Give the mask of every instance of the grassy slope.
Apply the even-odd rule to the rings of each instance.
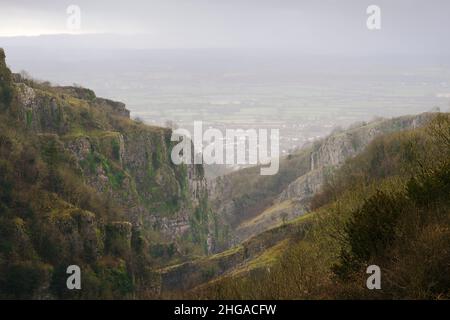
[[[204,257],[185,263],[167,267],[160,270],[163,280],[163,290],[165,295],[170,296],[174,294],[183,296],[186,291],[210,281],[214,282],[230,275],[240,275],[253,272],[257,272],[268,267],[275,261],[276,257],[280,256],[292,242],[304,237],[311,224],[312,215],[305,215],[292,221],[266,231],[232,248],[212,256]]]

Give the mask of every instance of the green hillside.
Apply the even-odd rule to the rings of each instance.
[[[450,114],[430,113],[378,120],[333,133],[282,159],[279,174],[261,177],[258,167],[247,168],[207,182],[202,165],[174,165],[169,157],[173,146],[170,129],[150,126],[131,119],[125,104],[98,97],[92,90],[74,86],[54,86],[13,73],[7,68],[4,51],[0,48],[0,299],[143,299],[176,298],[214,299],[327,299],[381,298],[396,299],[450,299]],[[382,290],[368,290],[366,286],[368,265],[379,265],[382,273]],[[82,290],[68,290],[66,269],[71,265],[79,265],[82,271]]]
[[[78,87],[57,87],[12,74],[6,65],[4,52],[0,49],[0,298],[146,298],[158,296],[160,281],[155,270],[166,264],[180,262],[208,252],[207,242],[211,214],[207,206],[206,183],[200,166],[176,166],[169,160],[172,146],[170,129],[147,126],[130,119],[124,104],[97,97],[93,91]],[[66,269],[70,264],[82,267],[83,291],[71,291],[66,289]]]
[[[363,151],[371,141],[382,135],[420,127],[426,124],[435,114],[431,113],[416,114],[387,119],[382,118],[366,123],[356,124],[345,130],[334,132],[328,136],[318,140],[281,159],[279,172],[275,175],[269,176],[260,176],[258,167],[247,168],[218,178],[211,182],[213,188],[210,199],[212,207],[217,214],[217,218],[222,225],[229,226],[228,245],[239,243],[272,227],[294,219],[309,210],[309,201],[320,189],[325,178],[344,163],[346,159],[353,157]],[[219,251],[225,248],[219,244],[215,249]]]
[[[449,299],[450,293],[450,115],[441,113],[423,128],[382,135],[369,144],[362,153],[348,160],[327,179],[321,190],[311,200],[312,211],[308,216],[308,222],[311,226],[305,234],[286,232],[276,243],[265,247],[260,256],[269,255],[274,259],[249,258],[231,271],[191,290],[191,296],[212,299],[349,299],[361,298],[374,299],[382,298],[395,299]],[[382,273],[382,290],[367,290],[366,285],[366,267],[373,264],[378,265]],[[305,225],[302,217],[289,223],[289,225]],[[261,241],[267,232],[250,239],[255,242]],[[270,230],[273,234],[287,226],[283,225]],[[289,246],[282,246],[288,240]]]

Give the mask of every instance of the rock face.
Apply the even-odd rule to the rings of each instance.
[[[59,104],[55,97],[45,94],[37,94],[36,90],[23,83],[16,84],[17,97],[19,101],[19,105],[21,109],[21,116],[24,120],[24,124],[30,129],[37,133],[58,133],[63,134],[68,131],[68,124],[64,116],[62,104]]]
[[[304,201],[314,195],[320,188],[328,170],[330,172],[335,168],[343,164],[345,160],[358,154],[372,141],[377,137],[385,134],[402,130],[412,129],[424,125],[430,118],[431,114],[426,113],[415,116],[407,116],[391,119],[383,119],[367,124],[362,125],[340,133],[333,134],[326,138],[315,143],[311,155],[311,170],[305,174],[299,177],[293,182],[282,192],[278,198],[278,202],[290,199],[291,200]]]
[[[16,84],[17,98],[20,106],[19,113],[23,119],[23,124],[31,132],[38,134],[57,134],[56,139],[61,142],[77,161],[77,164],[82,171],[87,183],[100,193],[106,193],[122,208],[128,218],[135,224],[149,223],[161,225],[161,231],[171,238],[177,237],[189,230],[189,215],[199,204],[202,197],[206,196],[206,181],[195,166],[188,166],[179,167],[172,164],[169,155],[172,146],[170,140],[171,130],[160,128],[154,128],[132,122],[129,118],[129,112],[122,103],[96,97],[91,90],[75,87],[53,87],[44,92],[31,87],[25,83],[21,82]],[[88,111],[96,108],[117,119],[82,119],[88,115]],[[72,129],[85,121],[88,125],[74,134]],[[78,115],[71,108],[73,103],[81,109]]]
[[[2,120],[0,128],[0,212],[9,212],[8,216],[0,215],[0,243],[17,243],[18,247],[27,247],[27,251],[20,249],[11,257],[0,248],[0,273],[16,272],[30,268],[42,271],[42,282],[36,290],[24,291],[21,297],[47,296],[50,290],[59,297],[64,296],[64,291],[54,291],[48,282],[66,275],[60,272],[66,263],[80,264],[91,273],[89,279],[98,284],[103,281],[115,283],[103,294],[125,298],[123,291],[131,295],[139,289],[149,295],[160,286],[152,276],[152,269],[176,259],[186,259],[189,254],[204,254],[211,249],[212,216],[208,206],[207,183],[200,165],[174,165],[169,157],[173,146],[170,129],[150,126],[131,120],[125,104],[97,97],[92,90],[78,87],[55,87],[11,74],[6,66],[4,52],[0,49],[0,116]],[[0,276],[0,296],[13,297],[19,293],[2,291],[3,280]],[[86,295],[101,294],[93,287],[84,291]]]
[[[124,103],[113,101],[108,99],[100,98],[96,98],[95,101],[98,104],[109,107],[113,112],[120,116],[126,117],[129,118],[130,116],[130,112],[126,107]]]
[[[56,89],[63,94],[74,97],[81,100],[92,101],[96,99],[96,97],[95,92],[89,89],[80,87],[68,86],[58,86],[54,88]],[[17,82],[21,82],[20,78],[17,78]]]
[[[287,187],[279,196],[277,200],[277,203],[288,200],[292,200],[303,201],[307,199],[319,191],[324,178],[325,173],[323,167],[315,169],[303,175],[298,178]]]

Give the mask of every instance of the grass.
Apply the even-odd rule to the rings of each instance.
[[[285,201],[275,204],[270,207],[266,209],[260,214],[252,219],[244,221],[238,228],[245,228],[250,227],[263,221],[270,218],[273,214],[278,212],[287,210],[292,208],[294,203],[290,200],[285,200]]]
[[[249,271],[260,268],[265,268],[270,266],[277,261],[277,258],[279,258],[287,248],[290,242],[289,239],[285,239],[264,251],[259,255],[245,263],[241,267],[234,270],[233,273],[235,275],[241,272]]]
[[[206,283],[200,285],[197,288],[207,287],[215,284],[230,278],[238,279],[239,277],[244,276],[250,272],[263,269],[264,270],[270,270],[270,267],[275,264],[278,260],[289,247],[290,239],[284,239],[284,240],[265,250],[263,252],[252,259],[245,261],[231,270],[230,270]]]

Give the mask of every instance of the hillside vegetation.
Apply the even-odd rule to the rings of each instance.
[[[210,185],[212,190],[210,200],[219,220],[221,225],[228,226],[229,233],[226,239],[216,246],[216,251],[224,250],[223,244],[233,245],[239,243],[272,227],[294,219],[309,210],[309,201],[320,189],[325,178],[342,165],[345,160],[362,152],[367,145],[376,138],[382,135],[420,127],[433,117],[434,113],[424,113],[417,115],[405,116],[388,119],[378,119],[368,123],[356,124],[345,130],[337,131],[281,159],[279,172],[275,175],[269,176],[260,176],[258,167],[247,168],[215,179]],[[232,240],[226,244],[227,239]]]
[[[277,243],[289,241],[290,245],[272,259],[261,265],[255,271],[248,267],[246,272],[230,272],[190,291],[192,297],[230,299],[351,299],[359,298],[376,299],[380,298],[397,299],[450,299],[450,115],[440,114],[424,127],[380,136],[373,141],[358,155],[350,159],[326,178],[324,185],[311,201],[312,212],[307,217],[311,225],[306,234],[300,237],[295,233],[287,233]],[[368,290],[366,286],[366,267],[374,264],[381,268],[381,290]],[[254,258],[244,262],[248,266],[254,265]],[[271,251],[278,248],[272,245],[265,249]],[[294,221],[289,224],[304,224],[304,221]],[[257,241],[262,236],[255,236],[252,241]]]
[[[176,263],[208,252],[208,241],[211,213],[207,207],[206,183],[201,166],[176,166],[169,160],[172,144],[170,140],[171,132],[167,129],[147,126],[130,119],[124,104],[97,97],[93,91],[78,87],[56,87],[12,74],[6,65],[4,52],[0,48],[0,298],[145,298],[158,296],[160,281],[155,270],[168,263]],[[69,265],[81,266],[83,290],[66,290],[66,270]]]
[[[97,97],[93,91],[85,88],[54,86],[11,73],[6,64],[4,51],[0,49],[0,299],[143,299],[147,298],[258,299],[410,298],[419,299],[449,299],[450,292],[450,114],[431,113],[379,120],[336,132],[281,160],[279,174],[272,176],[260,176],[258,167],[248,168],[219,178],[208,185],[201,165],[174,165],[169,157],[173,146],[170,129],[149,126],[130,119],[130,113],[123,103]],[[382,273],[382,290],[366,289],[366,267],[378,264]],[[77,264],[82,270],[82,290],[67,290],[67,268]]]

